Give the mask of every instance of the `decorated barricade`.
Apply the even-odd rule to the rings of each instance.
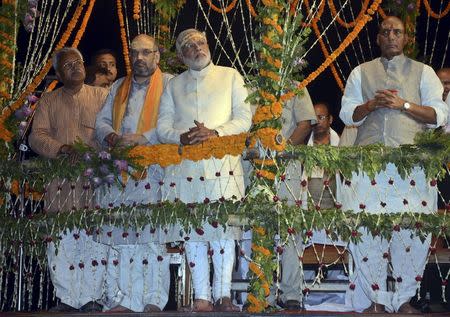
[[[1,166],[1,227],[2,306],[13,310],[20,301],[22,309],[43,308],[50,297],[48,281],[41,272],[47,272],[45,251],[53,242],[56,248],[63,232],[69,233],[68,238],[76,240],[79,248],[89,250],[89,245],[82,236],[94,235],[98,241],[109,244],[120,243],[126,244],[145,243],[156,234],[164,236],[174,223],[179,225],[179,245],[191,236],[202,235],[206,225],[213,229],[225,226],[253,229],[252,255],[241,252],[241,256],[250,262],[251,275],[248,301],[254,311],[267,309],[270,285],[277,285],[277,279],[271,280],[273,272],[279,272],[278,258],[287,242],[297,233],[301,235],[305,246],[322,228],[328,244],[333,245],[341,257],[334,262],[342,261],[348,245],[338,249],[336,240],[357,242],[360,236],[359,229],[363,227],[389,241],[393,233],[402,229],[412,229],[415,234],[424,237],[429,234],[438,239],[446,239],[450,222],[447,215],[449,204],[439,213],[417,213],[424,205],[410,205],[407,211],[396,213],[367,213],[362,205],[359,210],[344,210],[338,196],[333,196],[334,208],[321,208],[323,193],[330,190],[330,182],[325,179],[319,199],[313,200],[307,185],[309,175],[314,167],[321,167],[330,175],[339,175],[338,186],[351,187],[351,173],[364,171],[370,177],[383,172],[388,163],[394,163],[413,191],[418,184],[409,175],[414,166],[423,168],[429,188],[437,188],[437,179],[449,174],[446,163],[450,152],[449,136],[430,132],[417,137],[417,144],[390,148],[378,144],[364,147],[289,147],[275,157],[267,156],[273,154],[262,149],[258,151],[244,150],[251,141],[244,135],[217,138],[195,146],[160,145],[136,147],[128,151],[96,153],[82,145],[77,146],[83,159],[75,165],[69,165],[66,159],[50,160],[36,159],[25,163],[9,161]],[[185,204],[177,200],[148,205],[140,202],[123,204],[129,198],[116,193],[107,205],[98,203],[108,195],[108,187],[119,185],[123,193],[128,186],[142,188],[142,196],[150,187],[139,178],[139,173],[131,172],[152,164],[175,165],[186,159],[198,162],[206,158],[222,158],[226,153],[237,155],[243,152],[247,156],[260,157],[253,160],[253,179],[242,199],[205,199],[203,203]],[[107,263],[103,254],[91,254],[66,268],[77,283],[82,283],[82,270],[99,270]],[[325,261],[323,242],[313,245],[319,271],[333,264]],[[219,172],[210,177],[220,178],[220,173],[235,174],[233,167],[216,166]],[[435,239],[429,250],[429,255],[439,268]],[[439,269],[443,290],[447,284],[449,270]],[[302,179],[298,177],[298,169],[285,169],[291,163],[307,172]],[[297,249],[301,269],[304,248],[300,245]],[[368,196],[377,196],[377,184],[372,184]],[[84,204],[78,209],[69,205],[81,200]],[[51,193],[46,188],[55,184],[57,178],[56,190]],[[312,285],[306,284],[303,292],[307,294]],[[145,259],[138,259],[136,265],[145,265]],[[321,279],[319,273],[312,283],[320,283]],[[76,188],[77,183],[82,183],[81,194]],[[275,245],[273,238],[277,233],[280,239]],[[63,209],[48,208],[56,204]],[[180,185],[171,183],[168,187],[173,188]],[[164,177],[158,185],[164,186]],[[287,188],[280,194],[282,185]]]

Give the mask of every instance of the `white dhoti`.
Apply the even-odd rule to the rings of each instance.
[[[351,242],[349,247],[355,262],[355,273],[349,280],[355,285],[353,290],[349,288],[346,295],[346,304],[356,310],[363,310],[369,307],[372,302],[384,305],[387,312],[396,312],[402,304],[407,303],[415,295],[426,264],[431,236],[422,243],[416,233],[409,230],[394,231],[390,242],[378,236],[374,237],[364,229],[361,229],[362,241],[355,244]],[[394,213],[409,212],[430,213],[437,210],[437,189],[434,183],[426,179],[423,169],[415,168],[405,179],[401,178],[394,164],[389,163],[384,171],[380,173],[372,180],[364,173],[359,175],[353,174],[350,184],[338,186],[338,200],[342,202],[343,210],[353,209],[356,213],[362,209],[370,213]],[[395,285],[395,290],[388,290],[386,285],[387,271],[389,256],[392,264],[393,276],[396,280]]]
[[[170,284],[170,269],[169,271],[170,258],[166,250],[165,245],[160,245],[156,243],[150,243],[148,244],[124,245],[112,246],[109,251],[108,258],[106,284],[106,293],[107,301],[105,306],[105,310],[120,305],[136,312],[142,312],[147,304],[155,305],[163,310],[168,300]]]
[[[125,237],[123,228],[104,226],[98,239],[109,246],[106,279],[106,301],[105,310],[120,305],[136,312],[142,312],[147,304],[155,305],[162,310],[167,303],[170,285],[170,260],[164,243],[160,243],[160,228],[152,228],[148,225],[141,230],[127,229]],[[103,194],[99,199],[103,207],[112,206],[154,203],[160,200],[161,194],[162,169],[158,166],[150,166],[147,170],[147,174],[145,178],[138,181],[129,178],[125,188],[114,186],[104,189]]]
[[[57,245],[50,243],[47,249],[47,255],[51,280],[56,291],[56,296],[60,298],[61,302],[77,309],[91,301],[100,301],[103,296],[103,288],[105,269],[104,262],[107,257],[107,247],[93,241],[91,236],[88,236],[84,230],[75,230],[67,234],[61,234],[62,238]]]
[[[209,242],[189,242],[185,243],[187,261],[190,267],[195,295],[195,299],[201,299],[211,301],[210,272],[209,267],[208,254],[212,259],[214,269],[213,282],[213,294],[214,302],[224,297],[230,297],[231,289],[231,281],[235,255],[235,244],[234,240],[229,240],[224,239]]]

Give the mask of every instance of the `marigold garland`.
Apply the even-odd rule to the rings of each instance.
[[[81,24],[80,27],[75,36],[75,38],[72,44],[72,47],[78,47],[79,43],[81,40],[85,32],[87,24],[91,16],[92,11],[95,4],[95,0],[90,0],[89,5],[84,16]]]
[[[227,7],[223,8],[223,9],[216,6],[212,3],[212,0],[207,0],[207,2],[210,7],[210,8],[219,13],[227,13],[231,11],[235,6],[237,2],[237,0],[233,0]]]
[[[362,7],[358,15],[355,19],[355,20],[351,22],[347,22],[343,20],[343,19],[339,17],[338,13],[334,4],[334,0],[328,0],[328,5],[330,8],[331,13],[333,18],[336,18],[336,20],[339,24],[345,28],[351,28],[355,26],[357,22],[361,19],[365,12],[368,6],[370,0],[364,0]]]
[[[434,12],[430,5],[429,1],[427,0],[423,0],[423,3],[429,16],[430,16],[436,19],[440,19],[447,15],[450,11],[450,0],[447,4],[446,8],[439,14]]]
[[[147,146],[137,146],[130,150],[129,154],[130,158],[134,159],[135,163],[143,167],[155,164],[165,167],[172,165],[180,164],[182,160],[186,160],[197,161],[213,157],[218,158],[222,158],[226,155],[232,155],[234,156],[241,155],[245,147],[245,141],[248,136],[247,132],[242,134],[212,138],[200,144],[181,147],[175,144],[162,144]]]
[[[359,33],[364,27],[372,18],[371,16],[377,11],[380,4],[381,4],[382,0],[375,0],[367,11],[368,13],[363,16],[360,21],[357,22],[355,27],[352,31],[332,54],[331,53],[317,70],[313,72],[298,85],[298,89],[302,89],[306,87],[309,83],[315,80],[317,76],[331,64],[347,47],[358,35]]]
[[[21,107],[26,97],[32,93],[42,81],[52,66],[51,58],[49,59],[39,73],[27,87],[22,93],[18,99],[12,104],[4,108],[0,117],[0,138],[7,142],[11,141],[13,134],[4,127],[4,123],[9,116],[16,110]],[[56,50],[64,47],[77,23],[78,20],[86,4],[86,0],[82,0],[78,5],[71,20],[68,24],[66,29],[61,38],[56,46]]]
[[[116,2],[117,6],[117,10],[119,22],[120,31],[124,58],[125,66],[127,74],[131,74],[131,68],[129,56],[129,50],[128,46],[127,35],[125,29],[125,25],[123,13],[121,0],[117,0]]]
[[[133,19],[135,20],[139,20],[140,18],[140,14],[141,8],[140,0],[134,0],[133,9]]]

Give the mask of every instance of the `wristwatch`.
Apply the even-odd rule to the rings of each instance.
[[[406,101],[403,105],[402,111],[406,111],[411,108],[411,104],[407,102]]]

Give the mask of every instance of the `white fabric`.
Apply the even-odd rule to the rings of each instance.
[[[430,181],[426,179],[424,172],[419,168],[414,168],[410,174],[403,180],[399,174],[395,165],[391,163],[386,165],[386,170],[377,174],[374,179],[377,185],[371,185],[371,179],[364,173],[357,174],[353,171],[350,186],[338,182],[337,191],[338,201],[342,203],[342,210],[348,210],[361,211],[360,204],[365,204],[365,212],[374,213],[397,213],[410,211],[424,213],[431,213],[437,210],[437,186],[431,186]],[[411,180],[414,180],[415,184],[411,186]],[[385,204],[384,208],[381,203]]]
[[[447,108],[442,100],[443,87],[439,79],[433,69],[427,65],[424,66],[419,86],[422,105],[433,107],[436,112],[436,125],[426,125],[430,128],[435,128],[444,125],[447,120],[448,111]],[[358,122],[353,122],[353,114],[356,107],[364,103],[361,86],[361,66],[357,66],[350,74],[347,81],[343,97],[342,98],[342,104],[340,112],[340,117],[344,124],[359,126],[364,122],[365,118]],[[400,96],[406,99],[407,101],[407,96]]]
[[[162,310],[167,303],[170,279],[169,261],[164,244],[158,244],[160,233],[159,227],[155,232],[148,226],[137,232],[128,228],[128,237],[122,238],[123,228],[104,226],[101,234],[97,237],[100,241],[110,246],[107,268],[106,283],[107,303],[105,310],[119,304],[134,311],[143,311],[146,304],[152,304],[157,306]],[[97,190],[99,206],[106,208],[112,206],[155,203],[161,199],[161,187],[160,183],[163,179],[163,169],[158,165],[152,165],[147,168],[147,176],[137,181],[129,176],[125,188],[115,185],[102,187]],[[117,91],[125,78],[121,78],[114,83],[109,93],[101,112],[97,115],[96,126],[97,140],[105,145],[104,138],[113,131],[118,135],[136,133],[141,112],[144,104],[149,82],[139,84],[133,79],[126,109],[120,131],[114,131],[112,127],[113,104]],[[156,134],[156,128],[142,134],[147,138],[149,145],[159,143]],[[163,73],[164,87],[173,76]],[[163,261],[157,261],[157,255],[163,256]],[[147,259],[148,265],[142,265],[143,259]],[[120,265],[114,265],[113,260],[118,260]],[[133,263],[128,263],[133,256]],[[129,173],[134,171],[129,167]]]
[[[226,67],[217,66],[212,63],[200,71],[189,70],[172,79],[162,95],[157,130],[158,136],[161,142],[179,144],[181,134],[186,132],[195,125],[194,120],[203,123],[207,128],[216,130],[222,136],[242,133],[248,131],[251,121],[251,114],[250,107],[245,101],[248,94],[242,77],[236,70]],[[184,202],[202,202],[206,197],[213,201],[222,197],[230,198],[234,195],[239,199],[244,193],[244,185],[242,168],[240,156],[234,156],[226,155],[223,159],[217,159],[213,158],[196,162],[185,160],[179,165],[165,168],[165,180],[163,198],[171,200],[178,198]]]
[[[153,243],[147,244],[125,245],[117,245],[110,248],[108,255],[106,286],[106,297],[107,299],[104,311],[119,305],[137,312],[142,312],[145,306],[149,304],[157,306],[162,310],[165,306],[168,300],[170,284],[170,273],[169,269],[170,257],[167,253],[165,245]]]
[[[213,252],[211,257],[214,269],[213,282],[213,294],[214,302],[224,297],[230,297],[231,289],[231,281],[235,255],[235,244],[234,240],[229,240],[223,239],[209,242],[189,242],[185,243],[186,255],[192,276],[193,286],[195,293],[195,298],[211,301],[210,271],[209,269],[208,252]]]
[[[120,131],[114,131],[113,127],[112,118],[114,99],[121,84],[126,77],[123,77],[114,82],[111,88],[101,111],[97,115],[95,126],[97,139],[102,145],[107,145],[104,141],[105,137],[111,133],[116,133],[120,135],[127,133],[136,133],[136,131],[142,110],[146,95],[149,82],[146,82],[142,84],[137,83],[133,77],[128,102],[122,123]],[[158,144],[159,142],[157,138],[155,129],[151,129],[143,134],[147,139],[149,144]],[[168,82],[173,76],[163,72],[163,84],[165,88]]]
[[[180,144],[180,135],[186,132],[195,125],[194,120],[203,123],[207,128],[216,130],[220,136],[232,135],[248,131],[250,127],[252,117],[250,107],[245,101],[248,95],[242,76],[234,69],[215,65],[211,63],[199,72],[191,69],[170,80],[161,98],[157,130],[158,137],[162,143],[171,143]],[[213,158],[196,162],[185,160],[179,165],[166,167],[165,172],[163,199],[173,200],[177,198],[184,202],[203,202],[206,197],[212,201],[222,197],[240,199],[244,193],[244,182],[240,156],[233,156],[227,155],[221,159]],[[214,300],[230,296],[232,267],[235,257],[233,240],[225,240],[228,233],[217,235],[222,229],[212,229],[202,235],[203,239],[210,240],[209,244],[214,251],[213,260],[215,276],[213,283]],[[194,289],[197,298],[210,300],[207,242],[194,242],[190,240],[186,245],[186,255],[189,262],[195,259],[196,266],[191,267]],[[203,227],[211,229],[209,225],[204,223]],[[220,248],[224,250],[225,254],[220,254]]]
[[[398,232],[394,232],[390,242],[379,236],[374,237],[364,229],[360,229],[362,241],[356,244],[350,243],[349,248],[355,263],[355,269],[354,273],[350,278],[351,283],[355,284],[355,290],[348,289],[346,293],[346,306],[360,312],[368,307],[374,302],[385,306],[385,310],[389,312],[397,312],[401,305],[408,302],[416,294],[416,290],[419,284],[416,280],[416,276],[422,276],[427,261],[429,248],[432,236],[428,236],[423,243],[411,230],[401,230]],[[390,255],[392,266],[392,277],[397,280],[395,291],[388,291],[386,283],[387,275],[388,258],[383,257],[385,253]],[[373,290],[373,284],[379,285],[379,290]],[[397,281],[399,277],[401,282]]]
[[[103,287],[105,268],[101,261],[107,258],[107,249],[104,245],[94,242],[91,236],[88,236],[84,230],[75,230],[65,234],[61,233],[61,238],[56,247],[53,242],[48,245],[47,252],[48,263],[51,279],[56,292],[56,296],[60,298],[61,302],[78,309],[85,304],[91,301],[95,301],[99,302],[103,296]],[[81,263],[85,267],[80,267]]]
[[[345,127],[340,137],[339,146],[350,146],[354,145],[357,135],[357,127],[355,126],[345,126]]]

